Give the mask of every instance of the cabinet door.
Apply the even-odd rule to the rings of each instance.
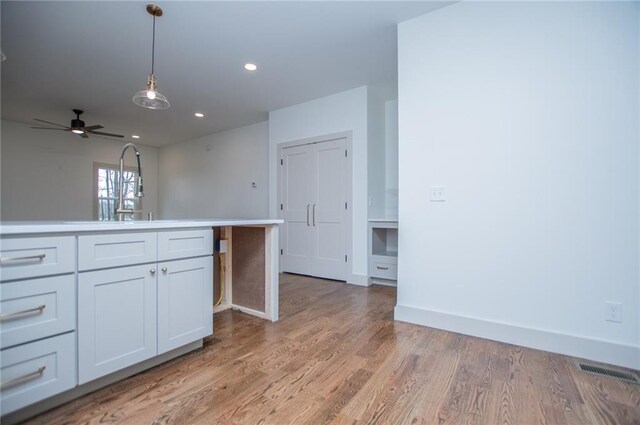
[[[79,383],[82,384],[157,355],[156,284],[155,265],[144,265],[97,271],[80,273],[78,283],[78,333]]]
[[[212,334],[213,328],[213,258],[209,256],[191,259],[164,262],[159,264],[158,285],[158,353],[161,354]]]

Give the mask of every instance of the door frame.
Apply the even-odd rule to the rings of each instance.
[[[352,282],[353,270],[352,266],[353,260],[353,158],[352,131],[344,131],[324,135],[290,141],[278,144],[276,161],[277,171],[277,207],[282,203],[283,180],[282,169],[283,149],[304,145],[317,144],[341,139],[345,139],[345,148],[347,152],[346,174],[348,177],[345,183],[345,191],[348,207],[345,211],[346,224],[345,235],[346,254],[347,256],[345,282]],[[279,243],[282,251],[284,244],[284,236],[285,232],[283,228],[279,235]],[[278,266],[279,270],[282,270],[282,254],[279,254]],[[283,219],[283,214],[281,209],[277,208],[278,219]]]

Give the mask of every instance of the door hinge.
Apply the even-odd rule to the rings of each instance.
[[[283,255],[283,249],[280,249],[280,255]]]
[[[345,202],[345,211],[347,208],[347,202]]]
[[[283,205],[281,202],[280,209],[283,210]]]
[[[281,159],[280,163],[281,161],[281,165],[283,165],[283,159]]]
[[[347,152],[349,151],[345,150],[345,157],[347,157]]]
[[[345,255],[345,262],[347,262],[347,258],[348,258],[346,254]]]

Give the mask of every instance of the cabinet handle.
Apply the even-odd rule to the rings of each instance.
[[[40,305],[40,306],[33,308],[5,314],[0,314],[0,321],[10,320],[18,317],[19,316],[30,314],[40,314],[46,307],[46,305]]]
[[[153,274],[157,273],[156,272],[156,270],[154,269],[150,269],[150,273]]]
[[[390,267],[386,267],[376,266],[377,269],[382,270],[388,270],[389,268]]]
[[[41,261],[46,257],[46,254],[40,254],[36,255],[19,257],[0,257],[0,265],[10,262],[19,261],[28,261],[32,260]]]
[[[315,210],[316,204],[313,204],[313,225],[315,228],[316,224],[316,217]]]
[[[309,215],[310,204],[307,204],[306,211],[307,215],[306,216],[307,225],[308,227],[310,226]]]
[[[166,268],[168,267],[164,267],[160,270],[162,270],[162,272],[166,273],[168,269]]]
[[[0,383],[0,390],[4,390],[11,387],[36,379],[42,376],[47,366],[42,366],[37,370],[14,379],[4,382]]]

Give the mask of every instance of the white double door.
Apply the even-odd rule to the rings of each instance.
[[[350,239],[347,226],[349,202],[347,198],[351,176],[347,175],[348,170],[346,138],[285,148],[281,149],[280,200],[281,217],[284,221],[281,244],[282,252],[281,271],[339,280],[347,280],[347,243]]]

